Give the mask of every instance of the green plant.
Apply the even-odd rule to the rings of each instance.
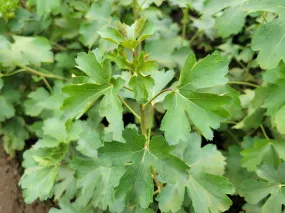
[[[15,9],[15,16],[0,20],[0,64],[0,130],[5,149],[11,156],[24,149],[25,141],[38,141],[23,153],[23,166],[25,170],[20,182],[26,203],[52,198],[60,205],[51,209],[50,213],[125,212],[193,212],[199,213],[235,211],[234,207],[230,209],[233,196],[245,198],[246,203],[242,201],[233,204],[242,212],[281,213],[284,204],[284,130],[285,82],[283,48],[284,44],[283,21],[285,3],[280,0],[243,0],[143,1],[137,0],[129,1],[103,0],[97,1],[53,0],[46,2],[31,0]],[[177,10],[180,23],[175,23]]]

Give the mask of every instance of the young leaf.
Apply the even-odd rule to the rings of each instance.
[[[120,22],[117,22],[117,28],[108,27],[107,30],[98,33],[105,39],[116,44],[120,44],[125,47],[129,49],[133,49],[137,47],[140,43],[153,34],[156,30],[155,26],[150,22],[148,22],[146,18],[142,17],[134,22],[131,26],[129,26]]]
[[[223,77],[227,74],[227,63],[221,56],[215,55],[208,56],[199,62],[196,62],[195,55],[191,53],[188,57],[182,70],[177,90],[167,95],[164,101],[164,106],[167,111],[162,121],[161,130],[164,130],[166,139],[170,144],[176,144],[181,140],[185,141],[190,130],[190,125],[187,117],[188,115],[193,123],[202,133],[207,139],[212,139],[213,135],[211,128],[216,129],[219,127],[220,122],[229,116],[229,113],[222,107],[231,102],[231,97],[224,95],[218,95],[214,94],[197,92],[199,89],[211,87],[218,85],[222,85],[227,82],[227,78]]]

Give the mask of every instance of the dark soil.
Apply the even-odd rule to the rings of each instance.
[[[0,150],[0,213],[48,213],[49,209],[50,209],[50,205],[42,202],[36,202],[30,205],[25,204],[21,195],[21,191],[18,186],[18,182],[20,178],[19,169],[20,167],[17,161],[13,159],[9,159],[9,158],[4,151],[1,143]]]

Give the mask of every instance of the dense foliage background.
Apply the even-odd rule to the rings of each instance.
[[[27,203],[39,200],[53,199],[55,207],[49,213],[134,212],[176,212],[217,213],[221,212],[272,213],[284,213],[285,197],[285,78],[285,9],[285,0],[27,0],[0,0],[0,133],[5,151],[13,157],[18,153],[25,171],[19,184],[23,190],[23,195]]]

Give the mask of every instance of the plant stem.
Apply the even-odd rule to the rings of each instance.
[[[259,85],[247,82],[235,81],[229,81],[228,84],[229,84],[244,85],[253,87],[257,88],[261,87]]]
[[[266,19],[267,13],[267,12],[263,13],[261,15],[263,18],[265,23],[267,23],[267,17]]]
[[[133,8],[134,19],[137,20],[138,19],[138,15],[137,2],[136,0],[133,0],[132,6]]]
[[[128,105],[122,97],[118,95],[119,98],[122,102],[134,116],[141,122],[141,117]]]
[[[234,125],[238,123],[239,122],[233,121],[222,121],[221,123],[229,124],[233,124]]]
[[[129,88],[130,87],[123,86],[123,88],[128,90],[132,92],[134,92],[133,89]]]
[[[170,91],[175,91],[171,88],[167,88],[167,89],[162,90],[152,98],[145,104],[143,106],[144,108],[159,96],[165,92]]]
[[[268,140],[270,140],[270,139],[267,134],[263,125],[261,123],[260,127],[263,133],[264,137]]]
[[[5,74],[0,73],[0,77],[6,77],[11,76],[18,73],[27,71],[24,69],[19,69],[17,70],[16,70],[12,72]]]
[[[141,119],[141,131],[143,136],[144,134],[145,138],[147,138],[146,126],[145,115],[145,109],[143,105],[143,104],[140,105]]]
[[[193,35],[189,41],[190,46],[191,44],[199,34],[199,32],[201,31],[197,30],[194,35]]]
[[[47,87],[51,94],[53,94],[53,91],[50,85],[44,76],[43,77],[43,81]]]
[[[182,25],[182,40],[184,40],[186,36],[187,26],[188,22],[188,18],[189,8],[183,8],[183,16],[181,21]]]
[[[151,103],[150,108],[150,121],[149,126],[150,124],[148,131],[147,139],[148,143],[150,142],[152,127],[154,112],[153,106]]]
[[[29,67],[22,65],[16,65],[18,66],[25,70],[37,75],[49,78],[54,78],[62,80],[64,80],[64,78],[60,76],[53,74],[46,74],[41,72]]]
[[[152,175],[152,177],[156,185],[157,189],[154,193],[155,194],[161,193],[160,192],[163,187],[163,185],[158,181],[156,177],[157,175],[156,170],[155,172],[154,168],[151,169]]]

